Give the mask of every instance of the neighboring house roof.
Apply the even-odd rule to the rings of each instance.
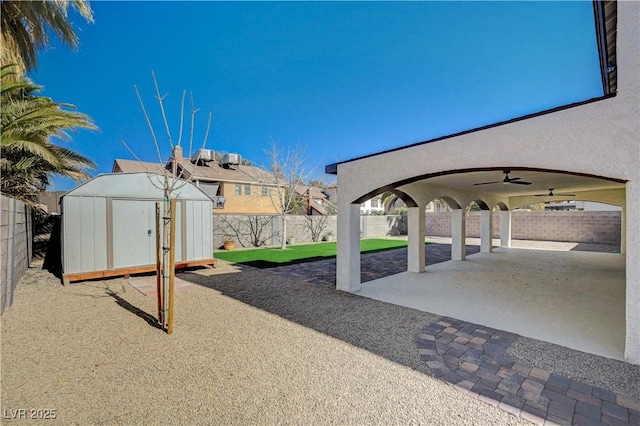
[[[316,212],[316,214],[325,215],[329,213],[325,204],[326,202],[330,201],[330,197],[327,194],[325,189],[317,187],[303,186],[296,186],[294,191],[299,198],[308,201],[307,208],[307,214],[314,214],[312,211]]]
[[[333,184],[325,188],[323,192],[327,196],[328,200],[333,201],[337,201],[337,184]]]
[[[324,192],[323,188],[316,187],[302,186],[296,186],[295,191],[298,196],[310,197],[314,199],[324,199],[328,198]]]
[[[309,207],[310,211],[309,210],[308,214],[315,214],[312,212],[314,211],[319,215],[327,215],[328,213],[326,208],[322,205],[312,203]]]
[[[179,167],[183,169],[185,173],[185,177],[191,177],[200,181],[221,182],[255,183],[265,185],[275,185],[275,179],[273,175],[259,168],[245,165],[238,165],[233,168],[223,168],[213,161],[206,166],[196,166],[187,159],[183,159],[178,162]],[[167,166],[163,166],[157,163],[120,159],[114,160],[113,172],[123,172],[127,173],[142,172],[147,172],[163,174],[170,169],[170,162]]]
[[[182,168],[192,177],[195,179],[206,181],[223,181],[247,183],[257,183],[265,185],[276,185],[276,178],[270,173],[260,168],[246,165],[237,165],[232,168],[226,168],[222,167],[215,162],[211,162],[206,166],[195,165],[187,160],[182,160],[177,164]]]

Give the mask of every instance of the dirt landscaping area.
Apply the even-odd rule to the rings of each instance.
[[[3,423],[12,423],[26,409],[26,417],[41,415],[46,410],[55,410],[55,423],[74,424],[277,424],[527,424],[524,420],[456,391],[452,386],[435,378],[417,354],[416,337],[420,328],[436,319],[434,315],[355,296],[249,268],[240,269],[219,260],[217,269],[203,269],[181,274],[183,280],[200,284],[176,293],[176,331],[170,336],[152,326],[157,307],[155,298],[144,295],[123,279],[85,282],[62,288],[59,280],[36,265],[29,269],[17,287],[14,305],[1,316],[1,384]]]

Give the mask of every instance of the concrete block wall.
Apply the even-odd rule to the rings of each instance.
[[[21,202],[4,196],[0,196],[0,245],[1,251],[0,255],[1,261],[0,290],[1,299],[0,314],[13,303],[13,294],[18,282],[29,265],[33,255],[33,227],[31,209]]]
[[[447,212],[440,212],[438,213],[426,213],[425,217],[426,235],[430,236],[449,237],[451,236],[451,215]],[[466,217],[466,237],[479,238],[480,236],[480,212],[469,212]],[[498,239],[500,235],[499,231],[500,221],[498,213],[492,216],[493,237]]]
[[[260,226],[264,223],[261,233],[261,237],[265,239],[264,245],[268,246],[277,244],[277,238],[279,226],[279,217],[271,215],[247,215],[225,214],[216,214],[214,210],[213,221],[213,245],[214,249],[222,246],[224,241],[227,236],[232,237],[238,247],[253,247],[252,239],[255,237],[252,234],[252,227]],[[253,225],[249,221],[254,221]]]
[[[265,242],[264,246],[274,246],[280,244],[281,232],[282,225],[280,216],[276,215],[256,215],[214,214],[213,218],[214,240],[214,247],[218,247],[222,246],[225,236],[232,236],[236,243],[243,247],[253,247],[249,221],[257,221],[258,224],[262,223],[266,224],[262,230],[262,235]],[[294,237],[297,243],[304,242],[312,242],[312,238],[310,226],[304,216],[290,215],[287,218],[287,226],[286,237]],[[315,222],[314,227],[320,231],[320,238],[331,231],[335,237],[337,230],[337,220],[336,216],[326,216],[324,225],[319,222]],[[311,219],[315,221],[321,221],[322,217],[318,216]]]
[[[590,243],[619,244],[621,237],[621,213],[617,211],[572,211],[540,212],[517,212],[512,212],[512,238],[517,239]]]
[[[481,228],[481,219],[480,212],[475,211],[473,212],[469,212],[466,217],[466,236],[473,238],[480,238]],[[492,214],[492,234],[493,238],[500,238],[500,219],[499,214]],[[427,227],[427,235],[434,235],[429,233],[429,229]],[[439,236],[449,236],[451,231],[449,229],[449,235],[436,235]],[[449,219],[448,223],[450,228],[451,221]]]
[[[512,215],[512,238],[524,240],[553,241],[588,243],[619,244],[621,236],[621,215],[619,211],[604,211],[600,212],[570,211],[561,212],[547,211],[536,211],[532,212],[514,211]],[[225,235],[235,235],[224,222],[231,223],[237,228],[239,223],[252,217],[268,218],[270,221],[263,231],[269,238],[265,245],[279,245],[281,223],[279,216],[266,216],[228,215],[214,214],[214,247],[221,246]],[[394,215],[386,216],[372,216],[360,217],[361,232],[362,238],[371,238],[401,235],[406,235],[407,231],[406,217]],[[446,212],[425,214],[426,236],[451,237],[451,214]],[[292,216],[287,216],[287,236],[294,236],[297,243],[312,242],[311,234],[304,216]],[[480,238],[480,212],[468,212],[466,219],[466,237]],[[336,216],[328,216],[321,236],[330,231],[336,236]],[[500,215],[496,213],[492,217],[494,238],[500,238]],[[248,237],[242,237],[242,245],[252,247]]]
[[[264,237],[269,236],[264,246],[278,245],[280,240],[281,220],[279,216],[267,215],[246,215],[224,214],[214,214],[213,220],[214,238],[214,247],[221,247],[226,235],[233,236],[237,243],[245,247],[252,247],[249,235],[248,220],[265,220],[269,222],[263,229]],[[406,235],[406,217],[394,215],[386,216],[373,216],[361,216],[361,234],[363,238],[385,237],[392,235]],[[287,220],[287,237],[294,236],[297,243],[312,242],[310,226],[305,216],[297,215],[288,215]],[[337,234],[337,216],[324,216],[326,220],[321,228],[319,241],[329,232],[333,233],[334,239]],[[316,216],[312,220],[321,221],[322,217]],[[234,229],[242,229],[240,237]]]
[[[296,237],[296,242],[312,242],[311,230],[310,228],[311,224],[307,221],[310,219],[314,221],[314,228],[319,235],[318,241],[322,241],[322,237],[328,233],[331,232],[335,238],[337,231],[337,220],[336,216],[313,216],[310,218],[305,219],[305,216],[297,215],[295,216],[287,216],[287,235]],[[323,224],[323,219],[325,220]]]
[[[402,235],[406,235],[407,231],[407,225],[406,216],[394,215],[381,216],[377,215],[362,215],[360,221],[361,234],[363,238],[370,238]]]
[[[554,241],[585,243],[619,244],[621,236],[621,213],[616,211],[515,211],[512,214],[512,238],[523,240]],[[426,235],[447,237],[451,236],[451,218],[449,213],[443,212],[439,213],[426,213]],[[469,212],[466,219],[466,237],[480,237],[480,212]],[[499,238],[500,232],[500,225],[499,214],[494,214],[492,218],[493,226],[493,238]]]
[[[425,213],[425,224],[426,234],[432,236],[447,237],[451,237],[451,214],[446,212],[439,213]]]

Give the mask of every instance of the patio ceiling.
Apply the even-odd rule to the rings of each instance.
[[[552,187],[556,193],[572,193],[584,191],[619,189],[625,187],[624,181],[614,180],[595,177],[557,172],[552,172],[504,167],[488,170],[453,172],[439,176],[429,177],[425,182],[451,188],[487,193],[508,197],[547,194]],[[531,182],[531,185],[505,184],[501,182],[492,184],[480,185],[475,185],[476,183],[502,181],[504,177],[503,170],[510,170],[509,178],[519,177],[521,181]]]

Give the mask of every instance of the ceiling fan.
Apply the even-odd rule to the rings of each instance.
[[[503,172],[505,175],[504,179],[501,181],[484,182],[480,183],[476,183],[473,185],[482,185],[499,183],[508,184],[530,185],[532,183],[530,182],[522,181],[520,177],[516,177],[512,178],[509,177],[510,170],[504,170]]]
[[[575,194],[565,193],[556,193],[552,192],[555,190],[553,188],[549,188],[549,193],[543,194],[537,194],[534,196],[567,196],[571,197],[575,196]]]

